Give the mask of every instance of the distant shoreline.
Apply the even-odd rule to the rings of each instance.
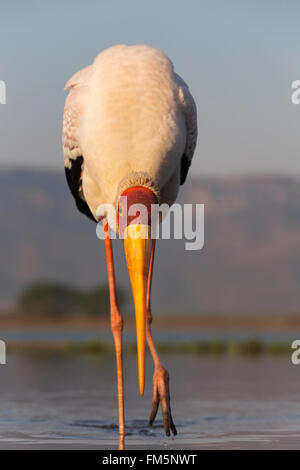
[[[193,316],[189,315],[185,316],[161,316],[158,314],[153,317],[153,327],[158,329],[187,330],[199,329],[238,330],[277,331],[300,330],[300,315],[269,315],[254,316],[246,315],[205,315]],[[79,330],[99,328],[100,329],[110,329],[109,314],[101,317],[74,316],[55,318],[29,317],[10,315],[0,316],[0,330],[21,329],[21,330],[34,329],[60,330],[67,329]],[[124,316],[125,327],[134,328],[135,324],[134,317]]]
[[[165,341],[155,343],[159,353],[164,354],[196,355],[199,356],[239,356],[258,357],[266,355],[284,355],[292,353],[291,344],[287,342],[267,342],[254,338],[240,341],[206,340],[174,343]],[[75,341],[9,341],[7,350],[11,353],[24,353],[41,355],[42,354],[84,355],[102,358],[109,355],[114,355],[114,347],[112,342],[96,340],[79,342]],[[132,342],[125,342],[123,348],[125,353],[136,354],[136,343]],[[145,352],[149,353],[148,348]]]

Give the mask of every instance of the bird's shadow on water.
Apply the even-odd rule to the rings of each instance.
[[[133,419],[135,420],[126,420],[125,432],[126,436],[150,436],[159,435],[164,431],[163,420],[158,420],[149,428],[147,421],[143,420]],[[72,426],[76,426],[78,427],[87,428],[100,429],[109,433],[114,432],[112,433],[118,432],[118,425],[114,423],[110,423],[106,421],[100,420],[77,420],[69,424]],[[182,427],[182,423],[181,425],[178,427]]]

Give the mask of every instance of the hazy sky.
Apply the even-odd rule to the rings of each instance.
[[[177,71],[188,82],[198,107],[199,137],[192,173],[270,172],[300,174],[299,147],[300,105],[291,104],[291,82],[300,78],[300,0],[150,0],[35,0],[2,0],[0,8],[0,79],[7,83],[7,105],[0,105],[0,153],[2,166],[34,166],[62,168],[61,124],[65,93],[63,87],[68,78],[77,70],[90,63],[101,50],[115,44],[147,44],[161,49],[169,55]]]

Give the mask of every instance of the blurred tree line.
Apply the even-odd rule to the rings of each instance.
[[[21,314],[35,316],[47,316],[51,317],[73,315],[79,314],[98,315],[109,313],[110,308],[109,303],[109,290],[107,285],[102,285],[87,289],[82,289],[59,282],[53,281],[45,281],[32,284],[25,288],[21,293],[17,302],[17,311]],[[123,289],[118,289],[118,296],[120,307],[126,299]]]

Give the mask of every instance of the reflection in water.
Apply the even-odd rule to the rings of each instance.
[[[161,414],[152,428],[147,427],[152,397],[152,367],[151,358],[147,358],[145,396],[141,398],[138,391],[137,362],[134,356],[124,357],[125,387],[126,439],[128,449],[241,448],[299,448],[300,426],[300,414],[298,401],[300,380],[299,369],[291,364],[289,357],[252,359],[232,358],[206,358],[194,356],[165,355],[163,360],[171,375],[171,396],[175,422],[178,428],[178,436],[168,439],[164,434]],[[92,357],[72,355],[32,355],[10,354],[8,349],[7,364],[0,367],[1,420],[0,433],[0,448],[85,448],[114,449],[118,444],[117,395],[114,358],[97,359]]]

